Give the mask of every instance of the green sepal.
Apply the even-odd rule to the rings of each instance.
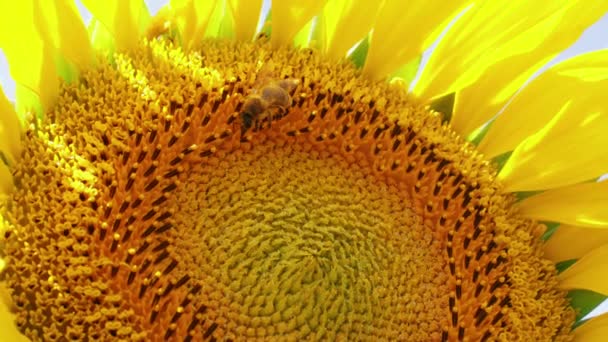
[[[77,80],[79,76],[79,72],[76,66],[75,66],[63,57],[58,55],[55,60],[57,72],[60,77],[64,81],[69,84]]]
[[[526,191],[514,192],[518,202],[521,201],[522,201],[530,197],[544,192],[546,190],[538,190],[536,191]]]
[[[573,328],[577,327],[584,323],[583,318],[586,316],[605,300],[608,298],[607,296],[588,290],[570,290],[567,296],[570,301],[570,305],[575,309],[576,313],[576,322]]]
[[[33,91],[29,88],[19,84],[16,84],[16,90],[15,94],[16,98],[16,110],[19,116],[23,117],[27,117],[29,113],[34,113],[38,119],[42,119],[44,116],[44,109],[41,102],[38,94]]]
[[[266,17],[263,25],[260,32],[260,35],[263,35],[267,37],[270,37],[272,32],[272,20],[271,22],[272,16],[272,10],[270,9]]]
[[[481,126],[475,130],[467,136],[467,140],[469,141],[476,146],[478,146],[489,130],[492,124],[494,123],[494,119],[493,119]]]
[[[320,15],[316,17],[313,17],[307,25],[310,25],[309,38],[308,46],[319,50],[326,51],[327,45],[326,19],[325,15]]]
[[[113,56],[115,51],[115,41],[112,35],[107,29],[98,19],[92,18],[90,23],[87,29],[91,38],[91,44],[95,51],[103,53],[103,57],[113,60]]]
[[[455,100],[455,93],[450,93],[448,94],[434,99],[430,102],[429,107],[433,110],[442,114],[442,122],[450,122],[453,112]]]
[[[502,169],[509,159],[512,154],[512,150],[499,155],[492,158],[492,162],[494,163],[494,167],[499,171]]]
[[[561,261],[557,263],[556,264],[555,266],[558,273],[561,273],[567,269],[574,264],[575,264],[578,259],[571,259],[569,260]]]
[[[370,39],[368,35],[360,42],[348,57],[348,58],[357,68],[361,68],[364,66],[369,48],[370,44]]]
[[[7,167],[11,168],[12,166],[9,160],[6,156],[3,151],[0,150],[0,162],[7,166]]]
[[[217,37],[219,38],[231,40],[234,39],[235,35],[234,28],[234,23],[232,15],[228,14],[224,14],[224,15],[221,20]]]
[[[146,0],[141,0],[140,4],[141,8],[141,10],[140,14],[137,19],[137,23],[138,29],[141,35],[145,35],[145,33],[148,28],[149,27],[152,20],[152,16],[145,1]]]
[[[312,41],[313,42],[314,38],[312,38],[313,30],[317,26],[314,19],[306,24],[294,37],[293,42],[294,47],[299,48],[303,48],[311,46]],[[313,47],[318,48],[318,45]]]
[[[227,10],[227,6],[226,1],[218,1],[215,6],[211,13],[205,32],[204,37],[207,38],[218,38],[220,34],[221,27],[226,16],[225,14]]]
[[[544,223],[547,228],[541,238],[544,242],[550,239],[552,235],[556,232],[560,225],[560,223],[556,222],[546,222],[544,221],[540,223]]]
[[[403,80],[408,84],[412,82],[416,76],[423,56],[418,56],[418,57],[403,65],[393,74],[390,76],[399,78]]]

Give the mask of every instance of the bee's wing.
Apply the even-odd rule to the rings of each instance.
[[[272,84],[265,86],[262,90],[261,96],[263,100],[267,101],[270,106],[279,107],[284,107],[288,105],[290,101],[290,97],[287,91],[281,87],[277,84]]]
[[[265,63],[256,71],[255,80],[252,87],[257,93],[261,89],[266,85],[273,82],[273,80],[275,77],[275,72],[272,63]]]
[[[287,78],[289,79],[284,79],[277,82],[277,85],[282,88],[289,93],[291,92],[298,86],[300,82],[298,79],[292,78]]]

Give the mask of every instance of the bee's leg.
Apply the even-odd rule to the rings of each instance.
[[[280,109],[276,107],[272,107],[271,109],[270,107],[270,115],[268,116],[269,120],[269,124],[268,127],[271,128],[272,121],[281,118],[279,110]]]
[[[252,116],[248,113],[241,113],[241,136],[245,136],[243,135],[251,128],[252,124]]]
[[[274,112],[271,112],[269,116],[268,117],[268,128],[270,129],[272,126],[272,122],[274,118]]]

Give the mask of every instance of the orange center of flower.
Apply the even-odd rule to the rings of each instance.
[[[2,275],[11,290],[19,327],[32,339],[56,340],[81,338],[195,341],[204,339],[423,340],[566,339],[574,315],[556,284],[554,265],[540,257],[540,225],[519,217],[495,180],[493,168],[434,114],[397,88],[360,79],[351,65],[330,63],[312,51],[274,50],[262,43],[246,44],[206,42],[200,53],[186,54],[157,40],[128,55],[115,55],[114,63],[84,73],[79,83],[65,87],[55,109],[27,132],[23,161],[14,173],[17,190],[3,208],[12,226],[6,235],[4,251],[9,265]],[[252,97],[262,102],[261,110],[252,109]]]

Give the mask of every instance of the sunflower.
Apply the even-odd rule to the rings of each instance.
[[[287,340],[530,341],[601,340],[608,332],[608,315],[584,321],[583,317],[608,295],[605,273],[608,256],[608,183],[599,177],[608,171],[606,99],[608,50],[592,52],[558,63],[528,82],[540,68],[579,37],[582,31],[608,11],[606,1],[402,1],[326,0],[274,1],[267,13],[261,1],[172,1],[152,17],[142,0],[82,1],[94,18],[86,29],[74,3],[68,0],[2,2],[0,42],[17,86],[15,106],[0,95],[0,262],[2,340],[172,340]],[[420,55],[435,43],[431,56],[420,72]]]

